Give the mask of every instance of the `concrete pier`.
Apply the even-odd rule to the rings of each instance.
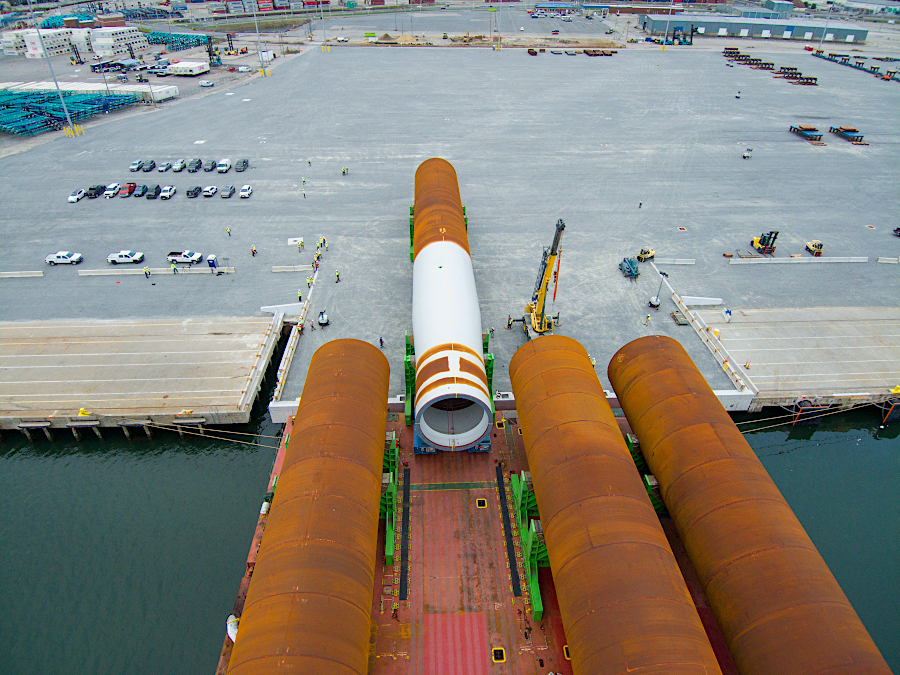
[[[160,424],[199,428],[206,424],[246,423],[266,368],[280,337],[282,314],[271,317],[237,317],[93,321],[0,322],[0,428],[26,430],[66,428],[78,436],[80,430],[91,430],[99,436],[101,427],[145,427]]]
[[[711,329],[718,332],[718,339],[727,350],[735,367],[758,390],[751,409],[757,410],[766,405],[790,405],[803,396],[821,404],[849,406],[895,398],[890,390],[900,385],[900,309],[888,307],[807,307],[808,308],[736,309],[726,318],[721,309],[696,312]]]

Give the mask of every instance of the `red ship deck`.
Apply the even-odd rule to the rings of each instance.
[[[504,478],[506,498],[510,498],[509,475],[529,469],[514,411],[503,427],[492,430],[491,453],[442,453],[435,455],[412,454],[412,430],[399,421],[388,421],[388,431],[395,431],[399,440],[400,477],[409,475],[407,598],[401,601],[401,544],[403,484],[398,491],[397,536],[393,567],[384,566],[384,527],[379,536],[379,554],[382,564],[375,580],[369,667],[370,675],[545,675],[549,672],[572,675],[571,663],[563,656],[566,642],[550,568],[540,568],[539,579],[544,610],[542,622],[533,623],[521,561],[521,551],[510,500],[509,512],[520,593],[514,593],[497,478],[498,465]],[[672,522],[666,518],[661,521],[725,675],[737,674],[720,631]],[[247,568],[235,605],[235,614],[240,616],[266,519],[262,514],[252,543]],[[279,471],[291,427],[287,425],[269,483],[269,491]],[[216,673],[225,673],[233,644],[226,637]],[[504,648],[505,662],[493,663],[491,650]],[[623,434],[631,431],[623,417],[618,418]],[[476,499],[487,499],[486,508],[478,508]]]
[[[521,596],[515,597],[508,559],[496,469],[501,461],[509,497],[509,472],[527,469],[521,438],[513,424],[493,431],[491,453],[443,453],[435,455],[412,455],[411,431],[401,423],[388,423],[401,439],[400,461],[410,475],[408,600],[399,602],[396,618],[392,617],[391,605],[400,575],[399,565],[382,569],[382,578],[375,581],[378,593],[373,606],[373,645],[369,672],[374,675],[445,675],[463,673],[474,675],[560,672],[571,675],[571,666],[562,653],[565,639],[554,598],[546,603],[543,622],[533,626],[523,580]],[[506,662],[492,663],[492,649],[503,648]],[[521,559],[517,533],[512,532],[516,556]],[[476,499],[487,499],[487,508],[478,508]],[[552,578],[547,569],[548,590],[552,590]],[[399,563],[399,547],[394,560]]]

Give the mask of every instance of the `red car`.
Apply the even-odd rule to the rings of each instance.
[[[136,183],[127,183],[122,185],[120,189],[119,193],[121,197],[128,197],[132,195],[136,188]]]

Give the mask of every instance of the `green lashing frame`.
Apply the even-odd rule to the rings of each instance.
[[[539,517],[535,495],[528,487],[523,471],[521,475],[512,474],[510,478],[516,522],[520,536],[525,572],[525,580],[528,588],[533,620],[540,621],[543,613],[543,607],[538,578],[538,568],[550,566],[545,543],[539,529]]]
[[[396,520],[398,452],[395,432],[388,432],[385,439],[385,449],[383,461],[383,476],[390,476],[388,487],[381,495],[380,510],[379,517],[385,519],[385,565],[393,566],[396,530]]]
[[[413,365],[413,358],[415,354],[415,350],[407,330],[405,334],[405,346],[404,369],[405,389],[404,406],[405,422],[407,426],[412,425],[412,408],[415,386],[415,369]]]

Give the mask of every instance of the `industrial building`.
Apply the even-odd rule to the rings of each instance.
[[[818,40],[824,38],[824,42],[865,43],[869,30],[855,24],[843,22],[839,24],[819,20],[787,19],[750,19],[742,17],[714,16],[697,14],[653,15],[646,14],[639,16],[639,23],[644,30],[654,35],[662,35],[674,31],[689,34],[693,30],[695,34],[723,37],[743,37],[783,39]]]

